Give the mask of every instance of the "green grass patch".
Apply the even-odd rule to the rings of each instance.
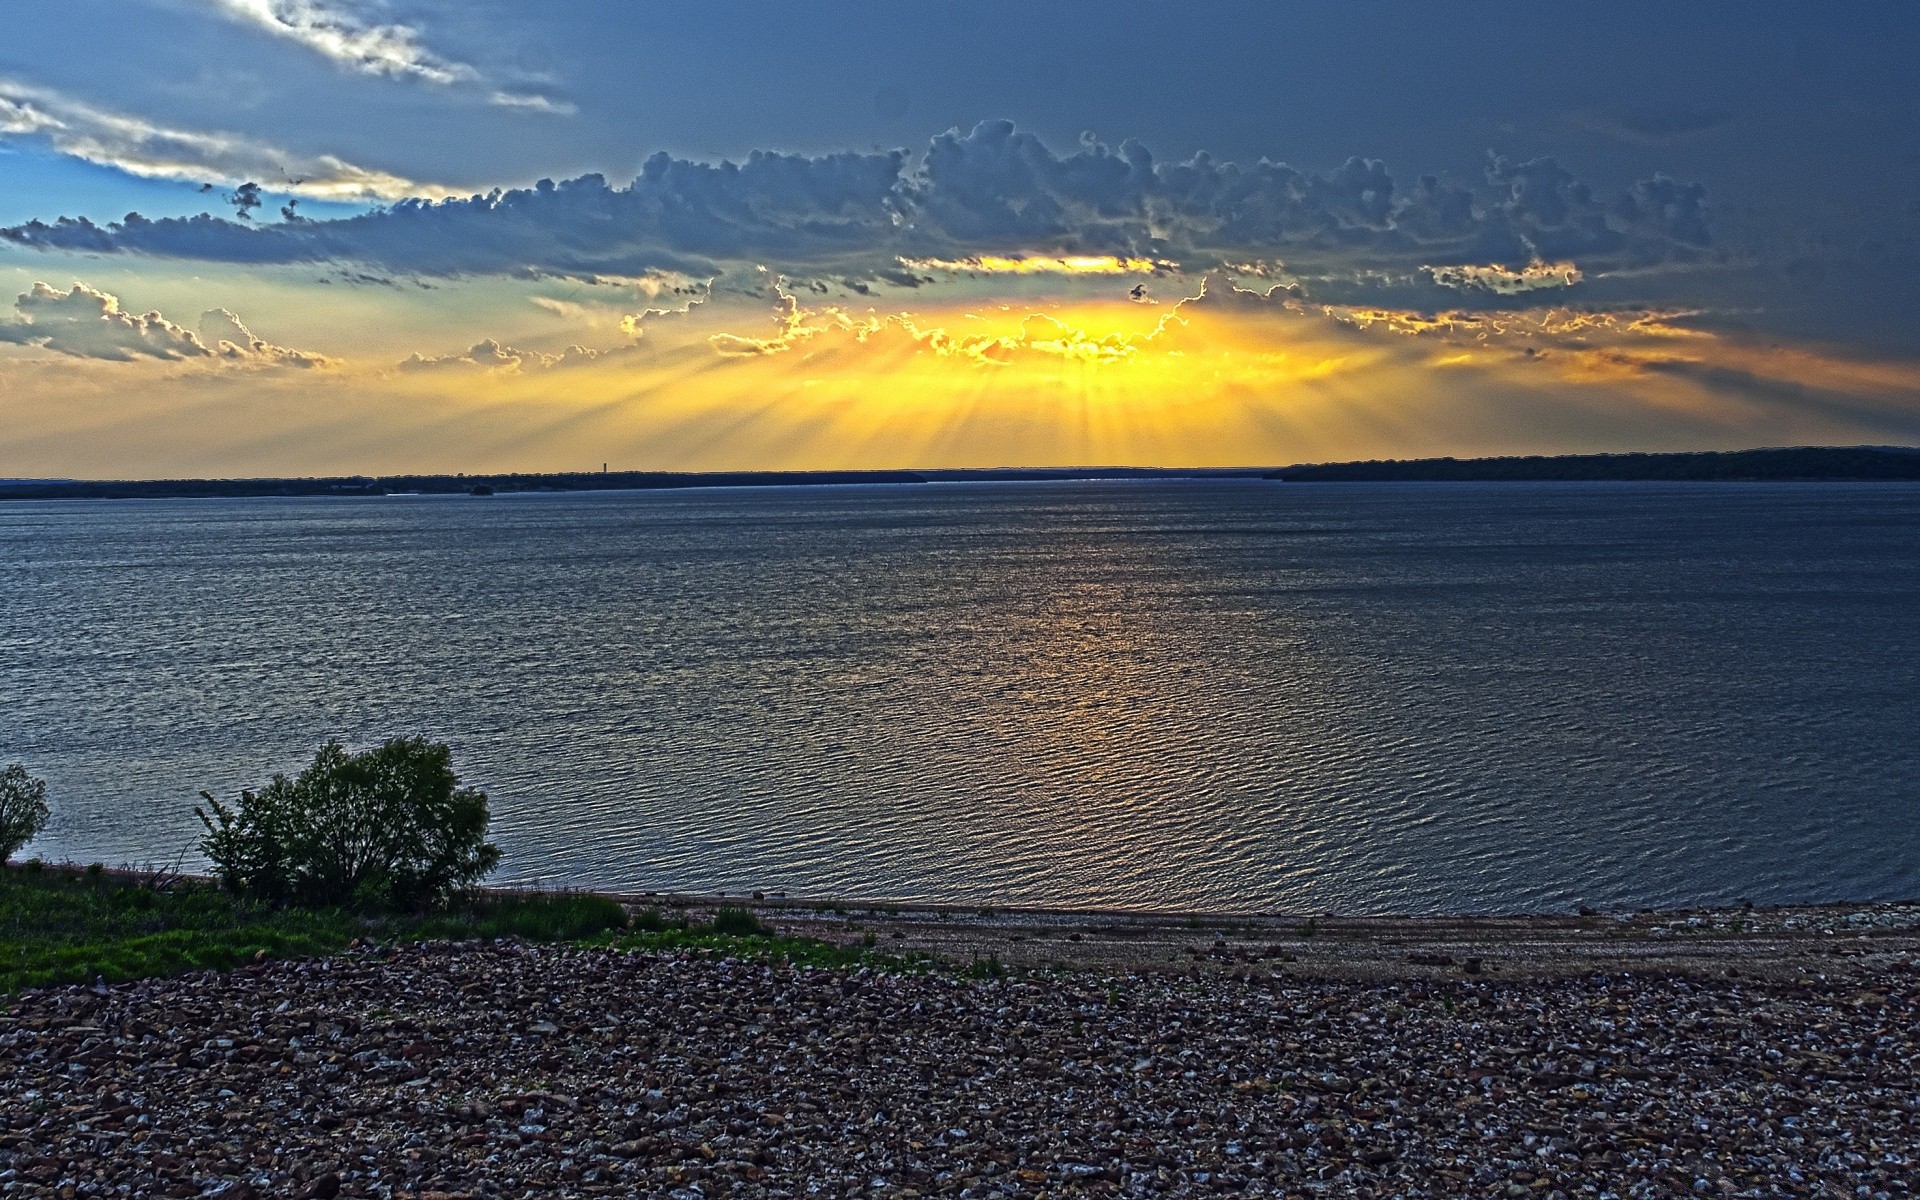
[[[337,910],[278,909],[235,898],[205,881],[175,878],[160,885],[118,872],[45,866],[36,862],[0,870],[0,993],[99,979],[114,982],[207,969],[227,969],[263,957],[304,956],[338,951],[360,936],[383,941],[517,937],[537,941],[574,941],[627,928],[626,913],[616,901],[589,893],[483,894],[458,908],[427,915],[368,915]]]
[[[682,913],[650,907],[630,916],[614,899],[590,893],[481,893],[453,909],[429,914],[368,914],[335,909],[276,908],[234,897],[205,880],[175,878],[158,882],[119,872],[33,864],[0,868],[0,996],[34,987],[170,976],[205,969],[229,969],[265,958],[303,957],[336,952],[362,937],[384,944],[410,941],[516,938],[646,951],[687,951],[813,967],[932,970],[940,964],[931,954],[881,954],[871,933],[857,945],[781,935],[745,907],[721,907],[707,923],[693,923]],[[1004,971],[993,959],[968,973],[995,977]]]
[[[629,917],[621,904],[608,897],[583,891],[513,895],[483,894],[467,906],[400,926],[405,935],[415,938],[445,938],[449,939],[517,937],[530,941],[576,941],[629,926]]]

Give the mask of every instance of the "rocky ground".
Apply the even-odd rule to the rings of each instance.
[[[1898,921],[1844,923],[1817,916],[1798,959],[1730,976],[1717,958],[1684,970],[1519,971],[1484,947],[1479,971],[1396,940],[1361,979],[1202,939],[1156,969],[1081,968],[972,979],[957,973],[805,970],[717,958],[487,943],[404,947],[114,987],[52,989],[12,998],[0,1025],[0,1194],[76,1196],[913,1196],[1226,1195],[1433,1196],[1912,1195],[1920,1175],[1920,973]]]

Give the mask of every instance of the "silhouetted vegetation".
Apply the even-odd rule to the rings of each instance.
[[[1266,478],[1291,482],[1429,481],[1854,481],[1920,480],[1920,449],[1899,447],[1822,448],[1811,447],[1699,453],[1644,453],[1454,459],[1382,460],[1296,466],[1269,473]]]
[[[0,772],[0,864],[43,831],[50,814],[44,782],[31,775],[22,764],[12,764]]]
[[[439,905],[489,872],[498,863],[499,849],[484,840],[489,817],[485,793],[459,786],[447,745],[401,737],[357,755],[330,741],[295,779],[280,774],[259,791],[244,791],[231,809],[206,792],[207,807],[194,810],[208,830],[200,845],[220,882],[234,894],[262,902],[323,907],[349,905],[370,911]]]
[[[479,475],[419,475],[295,478],[160,480],[29,480],[0,484],[0,500],[334,496],[351,497],[408,494],[491,496],[510,493],[680,489],[711,487],[776,487],[859,484],[913,484],[936,482],[1258,477],[1263,468],[1185,468],[1079,467],[1030,469],[1013,468],[788,472],[728,472],[698,473],[630,471]]]
[[[904,471],[745,472],[697,473],[623,471],[540,474],[463,475],[414,475],[360,477],[159,480],[54,480],[0,484],[0,499],[128,499],[317,496],[373,496],[395,494],[495,495],[500,493],[675,489],[709,487],[779,486],[861,483],[923,483],[926,476]]]

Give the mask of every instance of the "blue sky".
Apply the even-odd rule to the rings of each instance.
[[[1264,320],[1313,315],[1342,339],[1355,329],[1501,346],[1520,335],[1490,314],[1527,313],[1530,360],[1559,355],[1556,383],[1510,371],[1499,384],[1582,398],[1507,441],[1438,414],[1460,373],[1407,366],[1392,382],[1423,397],[1375,450],[1555,449],[1903,436],[1920,298],[1920,20],[1908,5],[1612,4],[1608,6],[1214,3],[1177,11],[1158,3],[552,4],[402,0],[77,0],[16,16],[0,49],[0,277],[22,300],[0,316],[0,364],[33,432],[11,448],[80,471],[115,463],[155,471],[301,462],[289,418],[221,400],[257,433],[181,459],[144,443],[140,421],[73,407],[134,368],[179,405],[252,390],[310,396],[381,389],[397,361],[460,359],[518,396],[538,363],[584,368],[629,407],[615,446],[660,462],[764,463],[768,441],[695,445],[641,418],[665,382],[640,370],[634,351],[692,353],[765,342],[790,381],[847,356],[823,350],[834,322],[906,322],[923,353],[969,358],[932,333],[989,301],[1053,320],[1072,309],[1088,341],[999,332],[1021,347],[1144,338],[1122,305],[1189,302],[1183,323],[1237,293],[1273,298]],[[1747,377],[1749,413],[1700,422],[1667,363],[1625,375],[1617,424],[1592,419],[1583,389],[1638,354],[1674,356],[1685,343],[1685,377],[1729,403]],[[1342,437],[1267,437],[1258,452],[1277,460],[1369,448],[1351,411]],[[585,448],[464,436],[463,451],[533,465]],[[1035,268],[1050,256],[1148,263],[1139,297],[1103,268]],[[1238,452],[1231,420],[1180,440],[1185,457],[1226,460]],[[810,428],[806,463],[867,461],[826,423]],[[501,190],[502,204],[361,213]],[[1085,391],[1165,387],[1112,367]],[[1010,375],[974,359],[973,388],[998,396]],[[218,311],[240,312],[262,350],[230,340]],[[1879,415],[1835,425],[1834,389]],[[708,403],[727,402],[716,363],[695,363]],[[1280,357],[1303,327],[1280,323],[1268,343],[1235,329]],[[959,457],[1019,448],[1008,427]],[[1020,271],[973,269],[980,257],[1033,261]],[[603,176],[548,196],[535,183]]]

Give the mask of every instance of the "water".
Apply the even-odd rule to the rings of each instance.
[[[1528,911],[1618,905],[1909,897],[1920,890],[1920,488],[1902,485],[1276,485],[1249,481],[962,485],[533,496],[19,504],[0,506],[0,761],[20,759],[48,780],[57,817],[35,852],[82,862],[194,862],[191,805],[201,787],[225,794],[299,765],[328,736],[359,744],[414,731],[451,741],[466,779],[491,793],[505,879],[626,888],[723,890],[943,901],[1342,912]]]

